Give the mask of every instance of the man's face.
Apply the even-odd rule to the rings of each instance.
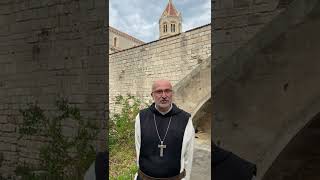
[[[151,94],[156,105],[161,111],[166,111],[169,109],[172,102],[172,94],[173,96],[172,90],[172,86],[169,81],[165,80],[157,80],[159,81],[155,81],[153,85],[152,92]]]

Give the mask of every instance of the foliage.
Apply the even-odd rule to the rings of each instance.
[[[46,137],[48,141],[41,146],[40,151],[41,168],[30,168],[26,165],[17,167],[16,171],[17,175],[21,175],[26,180],[36,180],[37,178],[54,179],[83,179],[83,175],[90,165],[95,159],[95,151],[91,141],[96,138],[98,133],[97,128],[93,121],[85,120],[81,115],[80,110],[76,107],[72,107],[66,100],[62,99],[56,102],[56,106],[58,110],[55,116],[49,118],[37,104],[29,104],[27,109],[19,110],[23,117],[23,122],[19,130],[20,138],[33,135]],[[75,135],[71,137],[64,135],[62,130],[64,122],[68,120],[76,121],[77,126]],[[36,171],[45,172],[38,175],[36,175],[30,172]]]
[[[15,171],[15,173],[21,176],[21,180],[43,180],[47,178],[48,180],[46,173],[47,172],[38,173],[34,171],[34,169],[35,167],[32,168],[28,166],[24,163],[22,166],[18,166]]]
[[[124,144],[129,145],[133,145],[134,147],[134,120],[139,112],[140,108],[147,105],[148,104],[144,103],[138,98],[129,94],[125,97],[120,95],[116,97],[116,105],[120,105],[122,108],[120,112],[121,113],[116,113],[111,117],[111,121],[109,123],[109,146],[115,146]]]
[[[109,161],[110,173],[110,179],[123,180],[129,180],[133,179],[134,175],[137,171],[137,167],[135,164],[135,158],[134,131],[134,121],[141,108],[148,106],[148,104],[144,102],[140,99],[129,94],[126,96],[120,96],[122,95],[116,97],[116,105],[122,106],[119,113],[114,113],[109,124],[109,147],[110,157]]]

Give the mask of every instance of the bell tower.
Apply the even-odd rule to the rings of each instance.
[[[177,11],[177,10],[174,5],[173,6],[172,0],[169,0],[169,1],[165,9],[160,18],[159,23],[159,32],[160,36],[159,39],[160,39],[177,34],[181,33],[182,31],[182,20],[181,13]]]

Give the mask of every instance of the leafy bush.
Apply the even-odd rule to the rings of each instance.
[[[129,94],[125,97],[120,95],[116,97],[116,105],[120,105],[121,109],[120,113],[114,113],[109,124],[109,146],[115,146],[124,144],[129,145],[133,145],[134,147],[134,122],[135,118],[139,112],[139,111],[142,107],[147,106],[147,103],[143,103],[142,100],[136,97]]]
[[[144,102],[140,99],[129,94],[126,96],[120,96],[122,95],[116,97],[116,105],[119,105],[121,107],[121,111],[118,113],[114,113],[109,123],[109,147],[110,157],[109,161],[110,173],[110,180],[132,180],[137,170],[135,163],[135,158],[134,131],[134,127],[135,119],[141,108],[148,106],[148,104]]]
[[[83,175],[95,158],[96,153],[92,144],[92,140],[96,139],[98,133],[96,125],[91,121],[85,120],[81,115],[80,110],[76,107],[72,107],[66,100],[62,99],[56,102],[56,106],[58,111],[54,117],[48,117],[40,107],[36,104],[29,104],[27,109],[19,110],[23,117],[23,122],[19,130],[20,138],[32,135],[47,137],[48,142],[43,144],[40,149],[40,154],[41,166],[37,168],[29,165],[18,166],[16,170],[16,174],[22,176],[22,179],[26,180],[49,179],[83,179]],[[75,121],[77,125],[75,137],[67,137],[62,132],[63,121],[71,120]]]

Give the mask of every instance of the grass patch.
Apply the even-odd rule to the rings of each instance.
[[[109,155],[110,160],[109,161],[109,175],[111,180],[121,180],[119,179],[126,180],[132,180],[137,170],[135,162],[135,158],[136,158],[134,147],[130,146],[118,146],[112,148]]]

